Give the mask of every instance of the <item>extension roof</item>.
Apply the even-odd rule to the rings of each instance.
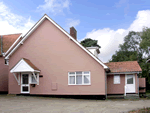
[[[115,62],[105,63],[105,65],[107,65],[110,69],[111,73],[115,73],[128,72],[141,72],[142,70],[137,61],[126,61],[122,62]]]
[[[0,35],[0,55],[2,55],[1,51],[2,52],[3,50],[4,53],[7,52],[7,51],[13,44],[21,34],[21,33],[17,34],[13,34],[5,35]],[[2,36],[2,40],[1,38]],[[2,45],[2,49],[1,47]]]

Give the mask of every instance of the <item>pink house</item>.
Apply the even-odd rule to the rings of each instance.
[[[4,54],[7,53],[8,50],[12,48],[14,42],[17,41],[18,37],[22,34],[10,34],[8,35],[0,35],[0,93],[7,93],[8,91],[8,75],[9,69],[8,65],[4,64],[6,63],[4,59]]]
[[[77,40],[77,32],[74,27],[70,27],[70,34],[69,34],[49,17],[46,15],[44,15],[24,36],[20,35],[8,50],[4,54],[2,58],[4,67],[7,66],[7,74],[5,74],[6,79],[8,79],[8,94],[25,94],[48,95],[103,95],[107,97],[108,94],[119,94],[126,95],[126,93],[130,93],[139,94],[139,86],[145,87],[145,79],[140,80],[138,77],[138,73],[142,71],[139,65],[136,61],[129,62],[107,63],[105,64],[97,57],[100,52],[98,47],[92,47],[84,48]],[[5,63],[8,65],[4,65],[4,56],[5,58]],[[3,72],[2,68],[0,72]],[[146,90],[141,90],[144,92]]]

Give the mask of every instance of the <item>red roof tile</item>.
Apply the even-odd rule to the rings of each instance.
[[[2,36],[2,42],[3,48],[3,52],[6,52],[16,40],[21,34],[21,33],[17,34],[14,34],[6,35],[0,35],[0,56],[2,54],[1,51],[1,36]]]
[[[117,72],[129,72],[142,71],[142,70],[137,61],[126,61],[122,62],[117,62],[103,63],[109,67],[112,73]]]
[[[41,71],[31,62],[31,61],[25,58],[23,58],[24,61],[35,70]]]

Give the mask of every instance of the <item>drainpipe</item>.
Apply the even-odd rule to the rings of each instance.
[[[107,73],[105,71],[105,88],[106,98],[107,100]]]
[[[139,95],[139,77],[137,73],[138,86],[138,97]]]
[[[1,53],[3,56],[3,35],[1,35]]]

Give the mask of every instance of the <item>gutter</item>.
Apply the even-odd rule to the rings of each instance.
[[[132,74],[137,73],[138,74],[143,72],[141,71],[133,71],[131,72],[111,72],[113,73],[109,72],[111,73],[107,73],[107,75],[118,74]]]

